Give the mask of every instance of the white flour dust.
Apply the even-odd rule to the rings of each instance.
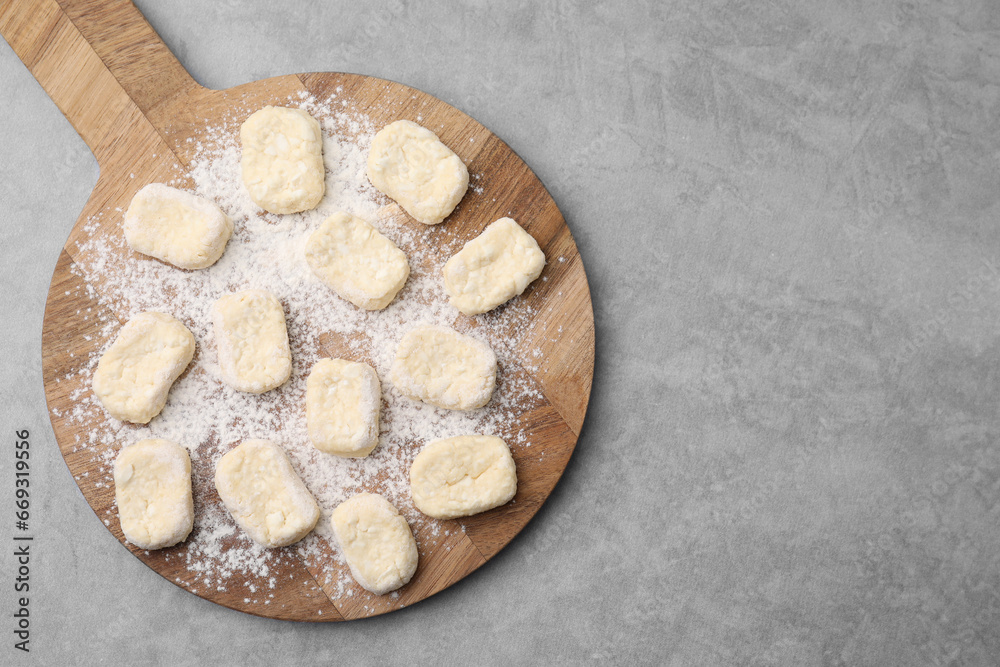
[[[76,272],[85,280],[87,291],[123,320],[149,309],[169,313],[184,323],[197,338],[195,361],[173,386],[165,409],[146,426],[123,424],[108,416],[90,391],[90,377],[103,349],[95,351],[74,376],[84,388],[74,393],[75,409],[63,418],[89,427],[76,443],[100,468],[98,487],[113,487],[111,467],[120,449],[143,438],[168,438],[186,447],[192,456],[196,509],[195,528],[185,545],[169,557],[180,559],[190,575],[176,582],[196,592],[242,585],[245,603],[269,605],[282,584],[275,576],[282,558],[300,558],[322,570],[321,584],[344,594],[344,568],[322,568],[323,559],[339,559],[329,525],[329,514],[340,503],[361,490],[382,494],[406,516],[419,543],[439,534],[440,524],[415,510],[409,496],[408,469],[414,455],[429,440],[469,433],[495,434],[505,439],[515,453],[532,444],[518,418],[543,400],[529,375],[541,352],[515,355],[535,313],[518,297],[498,311],[471,320],[448,305],[439,274],[448,254],[435,250],[448,240],[448,223],[430,228],[386,214],[387,200],[368,183],[364,163],[375,128],[365,115],[351,111],[334,96],[322,102],[306,96],[289,99],[285,105],[303,108],[319,120],[323,129],[327,192],[317,210],[282,216],[265,213],[253,204],[240,181],[238,122],[212,128],[188,168],[195,192],[216,202],[233,220],[236,228],[220,261],[206,269],[188,272],[130,252],[121,237],[121,211],[106,212],[90,220],[76,254]],[[314,533],[294,548],[267,550],[249,540],[217,501],[211,503],[215,462],[229,449],[248,437],[269,439],[283,447],[324,512]],[[447,325],[486,341],[497,354],[500,369],[496,391],[487,407],[467,413],[440,409],[402,397],[387,379],[397,343],[406,330],[420,323]],[[381,311],[362,311],[341,299],[311,273],[302,252],[309,234],[335,211],[346,211],[369,221],[406,253],[411,269],[409,280],[391,305]],[[261,395],[239,393],[221,382],[209,314],[213,302],[225,293],[252,288],[267,289],[278,297],[285,309],[293,360],[292,378],[281,387]],[[325,356],[340,356],[373,364],[384,390],[379,444],[365,459],[346,459],[318,452],[308,441],[304,411],[305,380],[314,362]],[[121,323],[113,318],[102,327],[106,346],[112,341]],[[111,511],[103,520],[109,526],[118,520]],[[77,316],[89,319],[96,314],[81,311]]]

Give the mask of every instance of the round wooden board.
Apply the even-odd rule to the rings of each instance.
[[[187,82],[171,62],[154,92],[142,90],[147,77],[134,72],[144,61],[117,62],[122,46],[101,53],[101,41],[93,36],[105,29],[83,3],[71,3],[40,17],[44,25],[22,43],[11,37],[10,17],[1,15],[5,36],[98,156],[102,174],[58,261],[48,295],[43,328],[43,375],[53,428],[66,463],[94,512],[124,546],[167,580],[225,607],[265,617],[307,621],[334,621],[375,615],[413,604],[462,579],[500,551],[525,526],[551,492],[569,460],[582,425],[591,388],[594,358],[594,319],[582,260],[559,210],[537,177],[508,146],[469,116],[425,93],[396,83],[355,74],[323,73],[279,77],[216,92]],[[102,424],[73,416],[81,396],[89,396],[90,362],[109,340],[107,322],[123,323],[129,315],[104,297],[100,281],[85,283],[75,268],[82,246],[95,235],[119,235],[121,215],[135,191],[147,183],[185,177],[197,145],[220,140],[207,132],[226,123],[232,134],[249,111],[304,95],[323,100],[334,94],[349,110],[365,114],[377,128],[403,117],[433,129],[467,164],[476,184],[444,226],[452,247],[475,237],[493,220],[505,216],[515,217],[538,242],[548,260],[543,276],[520,297],[530,306],[531,326],[520,330],[517,351],[532,363],[502,371],[527,375],[542,398],[516,419],[531,442],[531,456],[515,450],[519,484],[517,496],[511,504],[464,520],[441,522],[443,530],[414,532],[422,554],[416,576],[394,596],[374,596],[355,584],[345,589],[330,585],[329,568],[344,568],[334,559],[301,554],[294,545],[277,551],[266,579],[279,582],[265,597],[246,594],[267,584],[256,575],[232,574],[225,586],[206,586],[204,574],[188,567],[187,543],[151,553],[132,547],[123,538],[114,509],[113,485],[107,460],[89,444],[88,434]],[[91,46],[93,55],[75,59],[83,72],[53,70],[54,55],[31,47],[47,29],[49,51],[70,52],[81,39]],[[206,461],[194,462],[196,512],[219,502]],[[145,23],[135,30],[142,39],[156,39]],[[121,262],[141,261],[124,247]],[[87,78],[88,57],[95,62],[93,77]],[[61,20],[78,11],[69,29]],[[56,5],[49,0],[38,0],[43,9]],[[181,83],[167,92],[173,77]],[[59,91],[63,79],[72,90]],[[88,87],[77,91],[81,77]]]

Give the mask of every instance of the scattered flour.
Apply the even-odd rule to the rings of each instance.
[[[89,391],[90,377],[103,350],[96,350],[78,373],[84,388],[72,395],[78,406],[68,418],[78,424],[98,424],[77,439],[77,448],[91,454],[106,478],[98,484],[111,486],[111,466],[120,448],[144,438],[168,438],[188,448],[192,458],[196,508],[196,527],[185,545],[167,557],[181,559],[191,576],[175,580],[194,592],[240,588],[248,604],[270,604],[281,559],[302,558],[327,589],[347,598],[354,594],[345,567],[325,567],[331,558],[342,565],[329,526],[329,514],[341,502],[361,490],[381,493],[405,515],[423,552],[441,536],[440,524],[415,510],[410,499],[408,477],[410,463],[425,441],[473,433],[499,435],[517,452],[530,447],[530,426],[520,418],[543,400],[530,376],[541,351],[517,359],[515,352],[535,315],[520,298],[493,312],[472,319],[460,315],[449,304],[439,276],[451,249],[446,247],[449,223],[432,228],[392,218],[384,207],[391,203],[370,185],[364,172],[367,150],[376,129],[364,114],[347,112],[341,100],[294,97],[286,103],[312,113],[323,126],[327,192],[317,210],[280,216],[256,208],[241,183],[237,120],[211,129],[188,169],[195,192],[216,202],[235,222],[235,231],[221,260],[207,269],[187,272],[128,252],[121,237],[121,210],[90,219],[78,248],[76,270],[86,283],[88,292],[123,320],[147,309],[168,312],[183,322],[196,336],[197,350],[190,368],[173,386],[163,412],[146,426],[123,424],[109,417]],[[220,456],[246,438],[268,438],[284,448],[324,513],[314,533],[292,548],[267,550],[245,537],[216,499],[211,475]],[[397,343],[407,329],[421,323],[447,325],[485,340],[497,353],[500,369],[494,398],[486,407],[467,413],[440,409],[402,397],[387,378]],[[381,311],[363,311],[341,299],[312,274],[304,258],[304,241],[324,219],[339,209],[368,220],[405,252],[412,270],[408,281],[393,303]],[[285,309],[293,360],[292,378],[280,388],[258,396],[237,392],[220,381],[209,308],[223,293],[252,288],[268,289],[278,297]],[[304,411],[305,381],[314,362],[329,355],[372,363],[383,384],[380,443],[367,459],[345,459],[319,452],[309,444]],[[121,324],[113,319],[103,325],[104,346],[109,345]]]

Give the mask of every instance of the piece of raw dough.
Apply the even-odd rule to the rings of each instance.
[[[201,269],[212,265],[220,258],[233,231],[233,222],[215,203],[205,198],[158,183],[151,183],[139,190],[133,197],[124,218],[124,235],[130,247],[137,252],[148,255],[183,269]]]
[[[397,589],[409,582],[416,570],[418,559],[417,547],[411,531],[406,521],[391,503],[381,496],[373,493],[360,493],[339,505],[332,513],[331,523],[336,539],[354,578],[363,587],[374,594],[384,594]]]
[[[378,310],[386,307],[403,286],[409,274],[409,266],[405,254],[386,237],[364,220],[343,212],[338,212],[329,217],[308,239],[305,252],[306,260],[313,272],[341,297],[362,309]]]
[[[483,233],[468,243],[445,263],[443,270],[444,285],[451,304],[468,316],[489,311],[523,292],[529,284],[539,276],[544,268],[545,258],[534,238],[512,219],[504,217],[490,224]]]
[[[410,471],[411,496],[417,509],[433,518],[448,519],[476,514],[503,505],[513,498],[517,489],[515,464],[508,447],[501,438],[488,435],[466,435],[437,440],[426,445],[413,460]]]
[[[283,309],[277,298],[268,291],[254,289],[226,295],[216,301],[212,309],[212,315],[222,379],[236,390],[258,394],[276,388],[287,380],[291,372],[291,355]]]
[[[322,133],[318,121],[302,109],[266,106],[250,116],[241,126],[240,137],[242,146],[241,167],[243,182],[251,198],[258,206],[272,213],[283,214],[305,211],[316,207],[323,197],[325,186],[325,170],[322,154]]]
[[[345,457],[365,457],[378,445],[381,390],[377,372],[368,364],[340,359],[322,359],[313,366],[306,384],[306,417],[309,436],[314,446],[321,451]]]
[[[115,461],[113,472],[116,502],[122,531],[129,542],[143,549],[157,549],[172,546],[186,539],[192,530],[194,517],[190,460],[187,450],[175,443],[164,439],[145,439],[122,449]]]
[[[466,192],[469,180],[468,170],[460,158],[441,141],[434,132],[408,120],[399,120],[388,125],[378,132],[372,141],[367,163],[368,178],[376,188],[400,204],[407,213],[420,222],[429,225],[440,223],[452,212]]]
[[[266,440],[247,440],[220,458],[216,467],[215,486],[224,505],[242,529],[255,541],[266,547],[282,547],[298,542],[314,528],[320,515],[319,506],[292,466],[287,456],[280,447]]]
[[[497,367],[496,356],[489,346],[476,339],[444,326],[424,325],[408,331],[400,341],[390,372],[390,379],[403,395],[443,408],[461,410],[478,409],[489,402],[495,385]]]
[[[195,337],[181,322],[166,313],[144,312],[135,316],[123,326],[114,342],[100,359],[92,381],[95,394],[110,414],[118,420],[146,424],[164,408],[170,388],[192,359],[195,348]]]

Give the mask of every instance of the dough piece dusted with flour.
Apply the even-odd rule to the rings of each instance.
[[[376,188],[399,203],[407,213],[420,222],[429,225],[440,223],[452,212],[466,192],[469,180],[468,168],[455,153],[442,143],[434,132],[408,120],[399,120],[388,125],[378,132],[372,141],[367,164],[368,178]]]
[[[324,452],[346,457],[365,457],[377,446],[379,434],[379,415],[381,404],[381,390],[377,372],[368,364],[339,359],[322,359],[313,366],[306,384],[306,415],[309,437],[315,447]]]
[[[479,513],[503,505],[513,498],[517,489],[515,464],[508,447],[501,438],[488,435],[464,435],[438,440],[428,444],[414,458],[410,471],[411,494],[415,506],[426,515],[440,519],[450,519]]]
[[[205,198],[158,183],[151,183],[139,190],[133,197],[124,218],[124,235],[130,247],[136,251],[184,269],[202,269],[214,264],[222,255],[233,230],[233,222],[215,203]]]
[[[143,549],[157,549],[172,546],[186,539],[193,527],[194,518],[190,459],[186,450],[176,443],[163,439],[146,439],[122,449],[115,461],[113,472],[116,502],[122,531],[129,542]]]
[[[195,348],[195,338],[181,322],[166,313],[146,312],[135,316],[123,326],[114,342],[100,359],[92,381],[94,392],[106,409],[115,418],[123,421],[146,424],[164,408],[170,388],[192,359]]]
[[[387,306],[403,286],[409,274],[409,266],[405,254],[386,237],[365,221],[343,212],[338,212],[328,218],[308,239],[305,252],[307,262],[314,273],[341,297],[363,310],[380,310]]]
[[[248,290],[226,295],[217,300],[212,309],[212,314],[220,367],[223,380],[237,390],[257,394],[276,388],[287,380],[291,372],[291,356],[284,314],[281,304],[275,296],[264,290]]]
[[[497,367],[496,356],[489,346],[476,339],[443,326],[425,325],[411,330],[404,335],[398,346],[396,356],[390,370],[390,379],[402,394],[438,407],[460,410],[477,409],[489,403],[495,384]]]
[[[292,466],[287,456],[280,447],[266,440],[247,440],[218,460],[215,475],[215,486],[224,505],[242,529],[255,541],[266,547],[282,547],[298,542],[314,528],[320,515],[319,506]]]
[[[451,304],[468,316],[486,312],[504,303],[525,290],[527,286],[539,276],[544,268],[545,258],[535,239],[511,218],[501,218],[490,225],[477,238],[470,241],[457,253],[448,260],[443,269],[444,286]]]
[[[409,526],[393,505],[380,495],[369,493],[360,493],[341,504],[332,512],[331,523],[336,539],[354,578],[365,589],[376,594],[384,594],[397,589],[409,582],[416,570],[418,559],[417,547]]]
[[[250,116],[241,126],[240,137],[242,146],[241,167],[243,182],[252,200],[263,209],[272,213],[283,214],[305,211],[317,207],[325,191],[325,170],[322,154],[322,133],[318,121],[301,109],[266,106]]]

